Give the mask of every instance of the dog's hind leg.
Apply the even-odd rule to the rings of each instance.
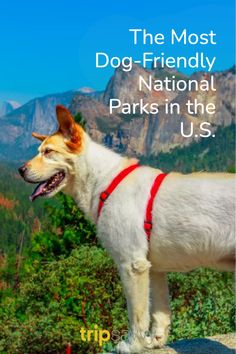
[[[155,347],[159,348],[164,346],[167,340],[170,326],[171,322],[171,314],[169,304],[169,297],[168,288],[167,277],[166,273],[156,272],[152,268],[150,273],[151,287],[151,329],[152,343],[152,347],[156,348]]]
[[[129,339],[125,341],[120,342],[117,347],[117,352],[122,354],[131,353],[140,353],[144,348],[148,347],[148,341],[147,332],[149,329],[149,323],[150,319],[149,314],[149,273],[150,263],[145,259],[140,259],[132,262],[120,265],[119,269],[124,291],[126,296],[130,326]]]

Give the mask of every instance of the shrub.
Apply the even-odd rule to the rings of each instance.
[[[96,342],[85,342],[81,340],[80,331],[82,327],[92,329],[96,323],[98,328],[118,331],[122,334],[128,329],[126,306],[117,272],[113,262],[103,249],[96,246],[83,245],[79,249],[72,251],[69,257],[43,264],[41,268],[36,267],[38,261],[34,261],[36,269],[28,275],[22,284],[15,299],[9,297],[4,300],[0,315],[0,326],[2,330],[0,336],[0,352],[23,353],[65,353],[66,343],[71,342],[73,353],[97,353],[99,348]],[[234,331],[234,299],[231,274],[200,269],[186,274],[171,273],[169,277],[172,311],[173,315],[170,341],[182,338],[190,338]]]
[[[99,346],[93,342],[82,342],[80,334],[81,327],[92,329],[96,323],[100,329],[110,329],[114,327],[119,330],[125,329],[127,325],[125,306],[117,273],[113,263],[104,250],[95,246],[82,246],[77,250],[73,251],[69,257],[46,264],[27,278],[21,286],[18,294],[15,299],[11,298],[6,298],[0,313],[0,326],[2,330],[0,334],[0,352],[25,353],[65,353],[66,344],[71,341],[74,352],[95,353]]]

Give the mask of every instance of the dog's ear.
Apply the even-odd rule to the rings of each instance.
[[[61,105],[57,105],[56,108],[56,112],[57,118],[59,125],[59,130],[65,137],[70,138],[73,132],[74,126],[75,128],[75,123],[74,119],[68,109]]]
[[[67,141],[65,142],[68,147],[73,151],[77,151],[78,152],[81,148],[82,147],[83,135],[84,132],[82,128],[75,122],[73,117],[69,111],[68,109],[61,105],[57,105],[56,108],[56,112],[57,118],[59,125],[59,132],[65,137]]]
[[[43,141],[49,136],[39,134],[35,132],[34,133],[33,131],[32,136],[41,141]]]

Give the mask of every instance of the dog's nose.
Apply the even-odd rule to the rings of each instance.
[[[27,168],[25,164],[21,166],[18,170],[19,174],[23,177],[24,177],[25,172],[27,169]]]

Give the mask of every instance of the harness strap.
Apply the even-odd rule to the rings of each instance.
[[[105,201],[106,201],[109,196],[125,177],[137,168],[140,167],[139,163],[137,163],[135,164],[130,166],[121,171],[112,181],[106,190],[103,191],[100,195],[100,197],[98,207],[97,217],[99,217],[100,214]]]
[[[150,241],[150,238],[153,224],[152,223],[152,213],[154,200],[157,193],[164,179],[167,175],[168,174],[160,173],[155,179],[150,192],[150,196],[147,205],[146,210],[146,214],[144,222],[144,229],[146,233],[147,237],[147,240]]]
[[[168,174],[160,173],[155,179],[150,191],[150,195],[148,201],[146,209],[146,213],[144,223],[144,229],[147,236],[147,240],[150,241],[150,239],[152,228],[152,213],[154,200],[159,189],[164,179],[167,175]],[[105,202],[118,185],[120,184],[125,177],[137,168],[141,166],[137,163],[126,168],[119,173],[112,181],[106,190],[103,191],[100,195],[97,214],[97,217],[99,217]]]

